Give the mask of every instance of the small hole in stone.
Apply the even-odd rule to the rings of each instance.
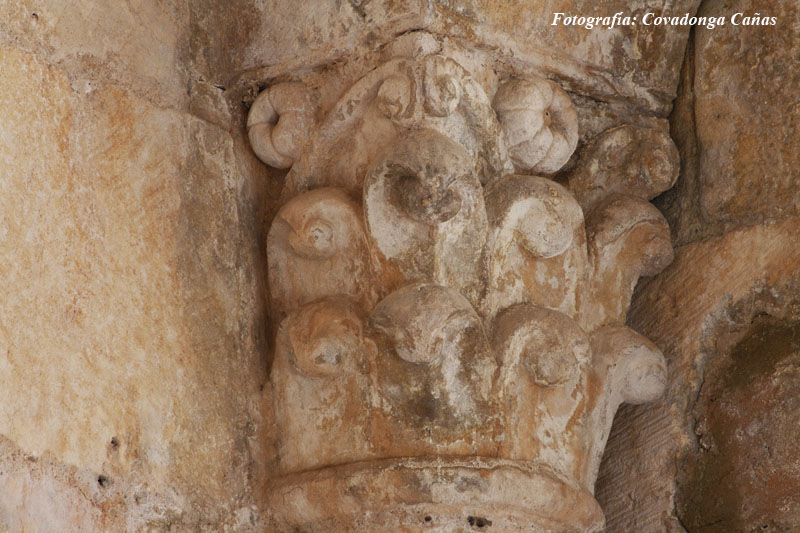
[[[432,519],[432,517],[430,516],[425,516],[424,519],[425,522],[430,522]]]
[[[102,487],[105,488],[110,484],[110,480],[107,476],[103,475],[99,475],[97,479],[98,484]]]
[[[470,516],[466,518],[470,526],[475,526],[479,528],[482,528],[487,526],[491,526],[492,522],[486,518]]]
[[[39,17],[37,13],[35,12],[34,11],[31,15],[31,16],[34,20],[38,20]]]
[[[112,437],[110,443],[113,448],[117,448],[119,446],[119,442],[117,438],[116,437]]]
[[[763,524],[761,527],[762,530],[766,530],[770,528],[769,527],[768,524]]]

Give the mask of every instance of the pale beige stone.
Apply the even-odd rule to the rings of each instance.
[[[487,244],[487,287],[482,311],[491,319],[504,309],[519,303],[530,303],[558,310],[574,318],[577,311],[577,293],[585,281],[587,262],[587,255],[583,216],[579,205],[565,188],[545,178],[519,175],[509,175],[495,182],[486,190],[487,212],[491,229]]]
[[[279,84],[260,94],[250,109],[247,125],[249,141],[254,151],[265,163],[277,168],[289,168],[299,156],[302,148],[305,144],[315,115],[315,110],[310,90],[300,83]]]
[[[225,54],[213,51],[214,65],[227,74],[238,71],[260,69],[262,79],[316,65],[327,64],[347,56],[357,47],[383,44],[404,33],[422,29],[453,39],[463,39],[491,52],[500,68],[511,68],[514,74],[556,76],[569,81],[571,87],[596,94],[604,100],[636,105],[662,116],[667,114],[677,86],[678,74],[676,67],[682,59],[690,28],[636,25],[607,28],[553,25],[553,12],[584,16],[608,16],[618,12],[627,14],[660,13],[666,9],[658,0],[616,0],[600,4],[592,0],[560,0],[542,3],[525,0],[400,0],[385,2],[355,0],[341,3],[307,2],[301,5],[291,2],[270,3],[263,0],[240,0],[237,6],[251,16],[245,17],[220,10],[221,26],[247,26],[246,38],[240,44],[241,54],[235,62]],[[695,13],[700,0],[681,0],[669,6],[676,14]],[[207,31],[213,34],[222,32],[215,28]]]
[[[0,5],[0,183],[5,201],[0,223],[1,290],[0,331],[0,529],[71,531],[462,531],[597,531],[604,519],[593,492],[607,438],[612,446],[597,498],[609,509],[609,531],[683,531],[674,513],[691,529],[722,507],[675,487],[699,478],[675,476],[680,449],[701,455],[734,441],[732,482],[719,483],[720,501],[747,495],[744,488],[780,470],[790,456],[792,359],[739,390],[724,389],[726,352],[754,324],[797,321],[797,232],[793,130],[798,117],[791,90],[797,46],[795,6],[752,0],[703,4],[702,15],[755,11],[777,15],[779,26],[696,28],[685,75],[692,79],[667,125],[689,29],[670,27],[583,28],[551,25],[553,11],[589,16],[652,11],[694,12],[700,1],[477,0],[296,2],[252,0],[174,2],[82,0],[73,4],[11,0]],[[794,477],[786,476],[742,505],[721,528],[792,527]],[[639,290],[630,327],[624,325],[638,278],[657,275],[673,258],[668,221],[681,245],[675,265]],[[540,95],[558,94],[561,138],[551,143]],[[666,386],[667,402],[623,411],[622,424],[610,430],[618,406],[655,400]],[[720,438],[719,425],[746,423],[742,437]],[[681,146],[682,174],[674,191],[679,161],[668,130]],[[726,406],[708,407],[718,391]],[[751,442],[773,451],[766,460]],[[771,462],[763,471],[748,462]]]
[[[381,291],[376,274],[379,268],[369,254],[362,207],[340,188],[321,188],[297,196],[279,210],[270,230],[267,243],[271,252],[269,256],[270,296],[275,317],[282,317],[304,305],[325,297],[341,295],[352,297],[368,308],[375,304]]]
[[[796,104],[799,11],[798,4],[740,0],[725,3],[703,2],[698,15],[727,17],[727,24],[711,29],[697,26],[687,49],[670,129],[681,156],[681,174],[674,188],[654,200],[670,224],[676,246],[676,262],[635,294],[629,323],[655,341],[664,351],[669,368],[665,399],[649,407],[622,408],[615,423],[596,489],[612,531],[706,531],[710,532],[791,530],[797,528],[796,467],[786,456],[796,457],[796,410],[792,406],[796,377],[790,369],[797,356],[780,350],[787,334],[800,320],[798,273],[798,176],[797,127],[800,108]],[[774,25],[741,25],[745,17],[754,18],[775,17]],[[737,12],[740,26],[730,20]]]
[[[590,211],[598,201],[611,194],[623,193],[649,200],[672,187],[677,179],[679,170],[679,155],[674,143],[666,132],[651,128],[623,125],[606,131],[597,136],[585,149],[580,162],[570,175],[569,182],[570,189],[576,197],[585,211]]]
[[[637,165],[638,145],[631,134],[614,146],[633,155],[581,179],[587,188],[597,187],[597,206],[585,221],[583,208],[567,188],[543,177],[512,174],[509,160],[529,170],[540,162],[515,159],[514,145],[539,142],[543,168],[555,171],[568,160],[577,143],[577,116],[566,93],[545,79],[534,85],[507,81],[490,107],[487,92],[465,67],[421,36],[405,39],[393,49],[398,53],[417,45],[428,57],[392,57],[354,82],[320,119],[287,176],[284,199],[267,240],[277,354],[270,373],[276,433],[278,473],[268,484],[267,506],[275,530],[442,531],[495,524],[504,531],[599,531],[604,520],[592,495],[602,452],[619,404],[651,401],[663,393],[666,368],[659,348],[623,325],[634,284],[641,275],[655,275],[673,259],[668,226],[657,210],[638,194],[648,184],[622,182],[606,188],[609,174]],[[518,135],[514,131],[530,112],[542,115],[552,111],[559,142],[536,140],[545,118]],[[260,95],[250,112],[257,122],[263,111]]]
[[[45,474],[31,477],[18,467],[9,488],[18,500],[3,499],[3,527],[70,529],[74,520],[87,530],[138,529],[145,521],[166,522],[232,521],[235,505],[228,495],[246,498],[245,467],[251,460],[244,435],[257,418],[249,403],[258,393],[257,360],[235,347],[243,340],[244,309],[253,307],[232,265],[248,258],[235,248],[238,238],[233,143],[225,132],[186,114],[159,108],[121,88],[100,88],[86,95],[73,89],[66,74],[29,53],[4,48],[0,54],[4,74],[0,87],[0,162],[4,205],[0,251],[4,266],[0,337],[2,396],[0,432],[34,460],[47,456],[58,473],[75,467],[85,476],[77,480]],[[103,493],[107,488],[131,503],[104,510],[103,499],[83,499],[89,489]],[[73,510],[59,517],[44,508],[42,497],[54,490],[54,503]],[[244,396],[228,397],[220,385],[229,381],[243,385]],[[135,492],[160,503],[154,507],[132,503]]]
[[[669,376],[665,398],[648,410],[628,411],[609,441],[613,447],[605,473],[597,485],[606,508],[613,510],[614,528],[627,528],[632,524],[678,531],[680,526],[674,513],[676,489],[676,459],[697,443],[692,416],[693,405],[704,379],[704,366],[718,350],[718,340],[727,333],[749,326],[755,316],[762,314],[796,320],[800,313],[796,289],[800,253],[794,243],[800,239],[800,219],[793,217],[781,222],[729,232],[719,237],[685,245],[678,250],[674,262],[662,274],[646,284],[634,299],[632,311],[632,325],[653,339],[668,356]],[[610,466],[620,463],[637,465],[630,473],[620,466],[613,482],[609,479]],[[632,500],[614,490],[623,482],[631,489]]]
[[[510,158],[518,168],[537,173],[552,174],[559,170],[569,159],[576,147],[578,140],[578,117],[567,94],[556,83],[540,78],[534,78],[529,80],[509,80],[500,85],[494,97],[493,106],[497,112],[509,149]]]
[[[120,4],[112,0],[83,0],[67,3],[56,0],[14,0],[0,5],[0,20],[5,21],[0,31],[0,41],[34,53],[42,60],[63,69],[76,93],[89,93],[108,84],[124,85],[137,95],[163,106],[184,106],[187,101],[186,87],[189,77],[183,60],[188,51],[189,9],[182,1],[153,2],[148,0],[134,0]]]
[[[376,251],[400,271],[404,282],[427,280],[457,289],[473,302],[477,301],[481,292],[479,274],[487,224],[481,185],[473,171],[468,154],[461,146],[432,130],[417,130],[403,137],[378,160],[364,181],[364,213],[369,234]]]

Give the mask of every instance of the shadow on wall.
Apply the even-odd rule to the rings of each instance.
[[[721,337],[717,344],[720,352],[705,370],[706,375],[694,413],[698,446],[684,458],[680,470],[684,473],[678,477],[677,512],[689,532],[772,531],[796,531],[800,523],[800,471],[797,467],[797,459],[800,455],[800,394],[800,322],[786,322],[767,315],[755,317],[750,326]]]

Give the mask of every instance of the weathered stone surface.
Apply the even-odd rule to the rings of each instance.
[[[610,144],[627,157],[608,157],[600,171],[589,168],[579,175],[579,191],[595,190],[588,218],[569,189],[547,178],[512,173],[512,159],[518,169],[556,171],[569,159],[577,143],[577,116],[568,95],[552,81],[505,81],[492,102],[476,77],[441,47],[432,35],[400,38],[384,62],[362,76],[334,102],[321,94],[314,124],[298,120],[308,132],[297,157],[277,149],[276,133],[285,117],[311,116],[301,95],[307,85],[292,84],[297,100],[278,121],[274,98],[291,85],[282,82],[266,88],[254,101],[248,122],[255,152],[274,168],[291,165],[282,196],[286,202],[274,220],[267,243],[276,353],[270,377],[278,473],[268,482],[266,502],[272,527],[279,531],[303,530],[410,531],[423,527],[452,532],[479,521],[506,530],[598,531],[604,519],[591,494],[614,413],[622,403],[653,401],[665,388],[665,365],[659,348],[623,325],[633,287],[640,276],[656,274],[672,260],[669,228],[647,198],[674,179],[674,148],[652,129],[655,144],[665,148],[665,161],[651,164],[632,133]],[[625,180],[611,181],[614,171],[627,172]],[[410,47],[423,55],[404,57]]]
[[[604,29],[552,24],[554,12],[585,16],[611,16],[618,12],[641,18],[648,11],[658,14],[694,14],[700,0],[682,0],[665,9],[663,3],[653,0],[622,0],[600,4],[590,1],[561,0],[557,2],[535,3],[520,0],[512,2],[492,0],[438,0],[434,2],[415,0],[384,2],[354,0],[334,3],[308,2],[299,7],[292,3],[241,2],[241,8],[253,14],[248,21],[237,15],[220,12],[221,26],[243,24],[249,37],[237,62],[224,53],[209,51],[204,53],[219,72],[233,73],[261,68],[263,78],[272,77],[312,65],[331,63],[358,48],[363,50],[379,46],[410,30],[425,29],[454,39],[471,42],[487,50],[502,67],[516,73],[537,72],[566,80],[576,92],[593,93],[603,100],[620,101],[663,115],[667,113],[677,82],[678,73],[674,67],[682,58],[689,27],[646,26],[642,24]],[[201,25],[211,41],[226,42],[219,29],[214,29],[207,16],[200,15]]]
[[[674,262],[659,276],[644,284],[634,297],[630,318],[631,325],[651,338],[667,355],[669,381],[664,399],[647,408],[623,409],[615,423],[598,483],[598,497],[607,513],[610,531],[645,530],[683,531],[675,513],[676,479],[679,473],[677,461],[686,451],[700,448],[692,416],[694,403],[705,377],[707,363],[714,360],[719,337],[739,329],[746,330],[756,315],[764,313],[789,322],[800,317],[798,269],[800,250],[786,243],[796,243],[800,237],[800,219],[794,217],[778,223],[732,231],[720,237],[686,245],[678,250]]]
[[[751,1],[703,2],[701,16],[726,16],[729,23],[711,30],[698,26],[688,49],[671,129],[681,155],[681,174],[675,188],[653,201],[663,210],[679,245],[674,263],[657,278],[642,285],[632,304],[630,323],[664,348],[670,375],[665,398],[650,408],[622,408],[614,425],[596,490],[606,512],[610,531],[742,530],[785,527],[795,505],[780,496],[781,486],[765,489],[771,471],[783,471],[791,489],[793,463],[781,457],[783,423],[792,424],[792,418],[780,413],[783,386],[792,386],[792,374],[782,374],[785,381],[752,376],[753,384],[770,390],[776,403],[762,402],[759,391],[743,393],[722,383],[730,351],[719,339],[741,338],[761,312],[789,323],[797,318],[800,221],[797,217],[797,108],[795,93],[800,8],[793,4]],[[758,444],[744,433],[739,441],[735,431],[753,409],[772,421]],[[738,12],[776,17],[775,26],[733,26],[730,17]],[[716,455],[702,449],[714,432],[725,450]],[[752,364],[768,366],[768,339],[762,351],[754,350]],[[769,458],[760,454],[764,443],[775,453]],[[701,462],[690,473],[682,471],[696,460]],[[757,461],[744,468],[744,456]],[[786,515],[772,505],[780,500]],[[712,404],[704,399],[710,395],[720,398]],[[761,497],[767,494],[777,495],[769,502]],[[761,488],[755,490],[752,479],[758,479]],[[758,522],[765,515],[776,520]],[[680,515],[676,514],[676,497],[680,505]]]
[[[5,527],[69,529],[77,514],[87,530],[127,528],[148,521],[211,529],[236,521],[236,512],[249,513],[247,474],[254,460],[248,442],[258,422],[259,361],[252,336],[258,312],[246,271],[253,269],[253,257],[240,247],[237,182],[232,140],[226,132],[186,114],[159,108],[125,89],[108,86],[84,94],[72,88],[68,74],[27,52],[3,48],[0,57],[4,75],[0,83],[0,163],[4,205],[0,254],[4,258],[0,380],[4,401],[0,407],[0,432],[34,460],[45,455],[55,468],[36,475],[25,473],[18,460],[7,482],[16,487],[15,498],[0,502]],[[93,477],[93,494],[114,486],[126,504],[105,505],[106,497],[85,498],[86,483],[64,474],[72,469]],[[69,511],[61,519],[43,508],[43,495],[51,493]],[[159,505],[134,502],[134,495],[139,492]],[[233,396],[225,392],[235,382],[241,394]]]
[[[668,225],[647,201],[673,184],[677,159],[665,128],[689,28],[625,26],[611,30],[551,25],[553,11],[585,16],[695,11],[700,0],[553,1],[433,0],[321,2],[85,1],[70,4],[16,0],[0,4],[0,108],[1,266],[0,355],[0,423],[0,529],[103,530],[512,530],[598,530],[604,517],[591,493],[606,438],[612,433],[598,498],[608,510],[610,531],[683,531],[674,509],[691,529],[726,514],[735,528],[792,526],[794,477],[769,478],[792,458],[794,360],[790,354],[758,376],[729,353],[762,311],[777,325],[798,321],[796,151],[797,106],[788,87],[796,84],[797,8],[754,0],[704,4],[702,15],[754,11],[777,16],[778,27],[697,28],[672,129],[684,159],[678,189],[657,199],[681,244],[676,265],[635,297],[632,324],[668,350],[668,397],[652,410],[627,407],[611,432],[611,420],[620,403],[650,401],[665,387],[660,350],[623,324],[637,278],[655,274],[672,259]],[[570,121],[556,162],[537,168],[539,108],[522,97],[503,107],[509,80],[545,79],[548,87],[561,87]],[[245,115],[260,90],[266,111],[249,125]],[[722,482],[715,474],[729,465],[741,475]],[[675,465],[689,465],[677,492]],[[533,168],[558,180],[524,175]]]
[[[694,413],[698,446],[686,457],[678,480],[677,509],[682,521],[690,531],[792,531],[800,522],[800,466],[797,462],[800,452],[797,430],[800,425],[800,397],[796,394],[800,387],[800,322],[782,322],[763,315],[755,317],[751,326],[720,339],[718,356],[708,364]]]
[[[0,43],[31,52],[47,63],[60,67],[77,93],[89,93],[110,83],[128,87],[132,92],[161,106],[174,106],[185,105],[187,98],[189,38],[188,9],[186,4],[178,0],[159,2],[137,0],[121,3],[110,0],[82,0],[68,4],[57,0],[17,0],[0,4],[0,20],[4,21],[0,33]]]
[[[529,2],[525,0],[436,0],[437,10],[444,20],[443,26],[459,37],[481,41],[501,49],[511,64],[528,63],[541,70],[566,80],[575,91],[602,94],[601,100],[625,99],[627,105],[642,106],[658,113],[668,112],[677,82],[678,72],[674,67],[682,58],[690,27],[623,26],[608,29],[577,26],[552,25],[555,12],[588,17],[611,16],[618,12],[641,18],[647,12],[675,15],[693,14],[700,0],[683,0],[667,4],[653,0],[617,0],[601,3],[590,0],[558,0],[550,2]]]
[[[574,151],[578,140],[578,121],[576,113],[568,95],[555,83],[541,78],[534,78],[529,80],[508,80],[499,86],[494,98],[493,105],[498,114],[507,142],[510,156],[517,168],[542,174],[553,174],[567,162]]]
[[[623,125],[606,131],[595,137],[585,149],[576,167],[571,173],[569,179],[570,189],[576,197],[584,210],[588,212],[603,198],[613,193],[624,193],[646,200],[650,200],[673,186],[678,177],[680,157],[676,147],[667,133],[658,129]]]
[[[430,8],[426,0],[402,0],[383,2],[357,0],[338,2],[313,1],[301,4],[294,2],[273,2],[265,0],[243,0],[232,15],[227,14],[228,10],[206,4],[207,10],[197,10],[205,20],[206,31],[229,38],[237,32],[234,25],[245,22],[247,42],[237,44],[235,57],[222,46],[204,53],[210,58],[209,66],[213,72],[229,74],[259,67],[280,65],[284,72],[327,63],[351,54],[358,47],[385,43],[395,36],[407,31],[422,28]],[[223,24],[215,21],[212,14],[222,18]],[[239,13],[247,14],[243,18]]]
[[[676,104],[672,130],[681,152],[683,177],[674,190],[664,196],[658,204],[665,212],[679,244],[747,225],[751,225],[792,215],[800,211],[798,132],[800,128],[800,106],[792,89],[800,83],[800,75],[796,66],[800,52],[797,28],[800,23],[800,8],[794,3],[775,3],[756,0],[738,0],[729,4],[705,2],[701,11],[706,16],[731,16],[737,12],[775,16],[777,24],[773,26],[735,26],[730,24],[711,30],[698,27],[685,64],[682,94]]]

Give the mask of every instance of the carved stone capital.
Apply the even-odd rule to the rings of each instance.
[[[560,182],[530,173],[551,175],[564,167],[579,143],[578,117],[568,94],[555,81],[532,76],[480,82],[428,33],[411,42],[406,35],[388,48],[388,60],[367,72],[321,113],[305,86],[281,84],[266,89],[253,106],[249,123],[254,150],[269,166],[290,166],[283,194],[284,203],[272,224],[267,241],[270,295],[276,340],[271,382],[280,475],[270,482],[269,500],[278,530],[337,531],[457,530],[479,519],[505,531],[598,531],[604,518],[592,495],[599,460],[618,405],[653,400],[662,392],[666,367],[657,347],[623,325],[634,285],[640,276],[656,274],[672,260],[669,230],[663,217],[647,200],[673,183],[676,161],[672,143],[660,132],[627,125],[595,137]]]

